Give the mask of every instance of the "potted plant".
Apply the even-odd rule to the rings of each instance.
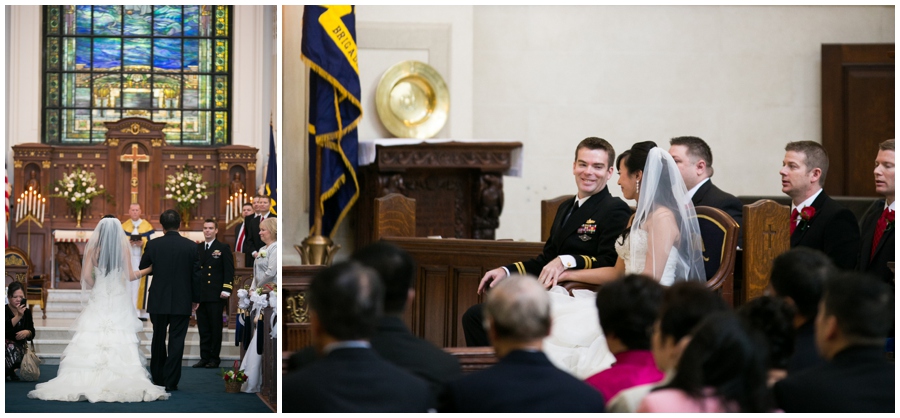
[[[209,195],[208,186],[208,182],[202,180],[202,174],[188,166],[184,166],[181,170],[172,175],[168,175],[165,182],[165,198],[175,200],[177,209],[181,215],[184,226],[187,227],[190,219],[190,211],[200,205],[200,199],[207,199]]]
[[[49,196],[54,197],[63,198],[68,206],[75,212],[76,218],[76,227],[81,229],[81,222],[84,208],[89,205],[94,198],[99,195],[105,193],[103,185],[98,185],[95,173],[85,171],[80,167],[76,167],[70,174],[64,174],[62,179],[57,181],[56,187],[54,189],[55,194]]]
[[[222,376],[225,383],[225,389],[227,393],[236,393],[240,392],[241,386],[247,379],[246,373],[238,367],[239,361],[235,359],[232,370],[226,371],[223,367],[218,375]]]

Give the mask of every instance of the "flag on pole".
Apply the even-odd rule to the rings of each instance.
[[[9,199],[11,194],[11,190],[10,185],[8,179],[8,175],[6,167],[4,168],[5,180],[5,211],[6,215],[5,234],[5,248],[9,247],[8,233],[9,229],[10,208],[10,204]]]
[[[304,6],[301,58],[310,68],[309,99],[310,200],[318,209],[322,216],[322,231],[315,231],[315,207],[310,209],[310,235],[319,234],[333,238],[338,227],[360,195],[356,173],[358,140],[357,128],[362,116],[355,27],[355,6]],[[317,147],[322,150],[319,158]]]
[[[277,159],[275,143],[272,125],[270,123],[270,133],[269,156],[265,184],[265,192],[270,200],[270,206],[269,210],[272,215],[277,215]]]

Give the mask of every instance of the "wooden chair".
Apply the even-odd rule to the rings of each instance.
[[[720,209],[706,206],[697,206],[696,210],[703,243],[703,257],[707,280],[707,287],[711,290],[718,292],[731,307],[734,303],[734,269],[736,260],[737,238],[740,227],[733,218]]]
[[[488,368],[496,364],[498,360],[495,354],[493,347],[446,347],[442,350],[452,355],[458,360],[461,366],[463,374],[467,374]]]
[[[416,233],[416,203],[415,199],[404,196],[398,193],[392,193],[379,198],[374,199],[373,224],[373,242],[385,237],[415,237]]]
[[[742,303],[763,295],[765,289],[768,285],[770,272],[773,261],[779,255],[790,250],[790,207],[778,203],[772,200],[765,199],[743,206],[743,226],[744,230],[743,257],[743,286],[740,299]]]
[[[17,281],[21,283],[25,289],[29,307],[33,309],[36,304],[42,308],[42,318],[46,320],[46,302],[49,285],[48,275],[33,275],[34,267],[28,255],[21,249],[13,246],[5,249],[5,280],[7,285],[13,281]]]

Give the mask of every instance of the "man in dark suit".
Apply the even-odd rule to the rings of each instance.
[[[742,227],[742,213],[743,205],[737,197],[721,190],[712,183],[711,178],[714,173],[712,165],[712,155],[710,147],[701,138],[690,136],[671,138],[669,152],[678,167],[694,206],[708,206],[723,210],[735,220]],[[738,239],[738,245],[742,245],[742,230],[739,230]]]
[[[893,285],[895,275],[888,266],[888,262],[895,262],[894,224],[895,208],[894,196],[895,192],[894,184],[895,180],[894,169],[895,158],[894,139],[883,141],[879,146],[879,151],[875,160],[876,166],[874,170],[876,192],[886,198],[873,203],[862,218],[861,227],[862,234],[861,243],[856,269],[865,272],[872,274],[889,284]]]
[[[826,151],[820,144],[810,141],[789,142],[785,148],[786,152],[780,172],[782,183],[782,192],[792,198],[791,225],[791,247],[804,246],[820,250],[830,257],[836,266],[842,269],[851,269],[856,265],[860,239],[859,227],[856,218],[851,211],[845,208],[829,197],[823,190],[829,163]]]
[[[194,283],[193,293],[195,302],[199,303],[196,313],[198,330],[200,338],[201,359],[191,367],[218,368],[220,361],[220,354],[222,342],[223,312],[226,302],[231,295],[234,272],[234,262],[232,253],[228,245],[216,239],[218,231],[216,222],[212,219],[205,219],[203,226],[203,231],[205,242],[198,244],[200,267],[200,279]]]
[[[460,377],[462,373],[459,363],[454,357],[428,342],[414,336],[405,325],[402,318],[405,308],[415,295],[414,281],[416,274],[415,262],[407,252],[397,246],[384,242],[377,242],[355,252],[350,259],[376,270],[385,286],[384,315],[379,321],[377,330],[371,340],[372,349],[383,358],[427,381],[435,398],[439,397],[447,383]],[[289,371],[305,367],[319,358],[314,347],[307,347],[290,356]]]
[[[382,309],[384,288],[375,271],[354,262],[337,263],[319,272],[314,278],[309,289],[310,324],[314,345],[325,357],[297,371],[288,374],[283,380],[283,413],[314,413],[337,412],[355,413],[370,412],[426,412],[434,406],[434,400],[425,381],[381,358],[371,347],[369,340],[375,332]]]
[[[536,276],[543,285],[548,288],[556,284],[559,277],[566,269],[586,269],[615,266],[617,256],[614,246],[615,241],[627,224],[632,211],[620,198],[611,196],[606,184],[614,169],[615,150],[605,139],[590,137],[581,141],[576,149],[573,172],[578,190],[576,198],[560,205],[552,226],[550,235],[540,255],[529,260],[489,270],[482,278],[478,290],[478,294],[496,285],[512,273]],[[490,344],[482,327],[483,317],[481,303],[468,309],[463,316],[462,320],[467,346],[486,346]]]
[[[837,271],[830,259],[820,251],[800,246],[780,255],[773,261],[768,292],[781,299],[794,308],[793,326],[795,330],[794,350],[788,362],[787,374],[793,374],[825,363],[815,346],[815,335],[814,324],[826,281],[834,275]]]
[[[256,195],[254,199],[253,207],[255,212],[252,216],[246,217],[244,222],[246,236],[243,250],[250,263],[244,265],[247,267],[252,267],[257,255],[258,250],[266,245],[261,239],[259,235],[260,230],[259,226],[262,221],[270,217],[276,217],[270,211],[270,200],[268,196],[262,195]]]
[[[253,203],[244,203],[242,207],[242,215],[245,221],[235,226],[235,235],[236,239],[235,246],[235,252],[240,253],[244,253],[244,245],[247,241],[248,231],[246,230],[247,222],[247,217],[248,217],[254,214]],[[248,267],[252,267],[252,256],[245,253],[244,256],[244,266]]]
[[[192,304],[192,285],[197,278],[199,270],[197,244],[181,236],[178,231],[181,220],[179,213],[170,209],[160,214],[160,222],[165,232],[163,236],[148,242],[141,260],[139,269],[143,269],[152,265],[154,279],[150,288],[147,308],[153,327],[150,368],[152,380],[156,385],[165,386],[167,391],[177,390],[177,385],[180,379],[185,338],[192,309],[196,309],[196,304]],[[167,331],[169,337],[167,346],[166,341]]]
[[[884,341],[891,326],[894,309],[893,289],[881,281],[856,272],[849,272],[830,279],[825,286],[825,292],[815,323],[816,345],[828,363],[788,377],[775,384],[774,392],[778,405],[786,412],[817,412],[844,413],[895,412],[895,380],[894,365],[885,358]]]
[[[449,385],[442,403],[444,412],[508,413],[515,412],[539,413],[594,412],[604,412],[604,398],[599,392],[573,376],[555,367],[541,350],[543,339],[549,334],[551,325],[549,296],[542,286],[532,279],[517,275],[502,281],[487,294],[484,311],[489,335],[499,360],[497,364],[485,370],[471,374]]]

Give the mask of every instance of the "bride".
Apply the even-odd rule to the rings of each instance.
[[[146,359],[139,349],[138,333],[143,329],[142,322],[138,319],[130,296],[126,291],[126,280],[135,280],[149,273],[153,267],[138,271],[132,271],[130,251],[127,237],[122,233],[121,224],[113,217],[103,217],[92,234],[85,248],[81,279],[84,308],[73,323],[74,335],[61,357],[57,377],[36,387],[27,397],[36,399],[65,401],[116,402],[134,402],[164,400],[170,396],[162,386],[153,385],[145,367]]]
[[[651,141],[633,144],[631,149],[622,153],[616,161],[619,171],[618,183],[623,192],[623,197],[637,201],[637,208],[616,246],[618,256],[615,266],[580,270],[567,270],[560,275],[559,282],[571,281],[601,285],[631,273],[644,274],[667,286],[677,281],[706,281],[706,276],[702,258],[702,245],[696,213],[672,156]],[[602,332],[599,328],[594,292],[576,289],[571,297],[561,285],[550,288],[554,322],[551,336],[544,340],[545,351],[556,365],[583,379],[609,367],[614,360],[608,349]]]

